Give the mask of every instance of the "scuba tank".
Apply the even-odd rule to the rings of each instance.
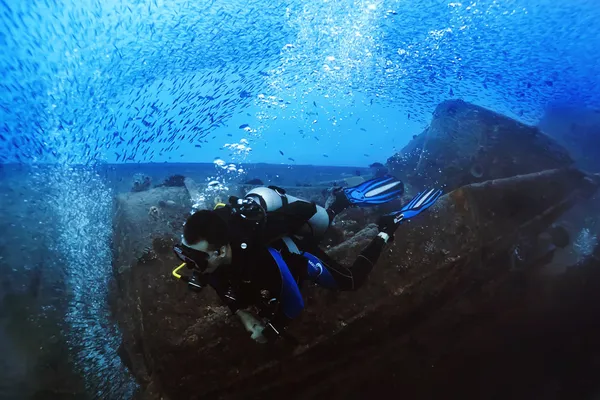
[[[308,201],[286,194],[284,189],[274,186],[267,187],[258,187],[253,189],[246,194],[245,198],[254,200],[267,212],[275,211],[285,205],[299,201],[309,203]],[[326,209],[316,204],[317,211],[296,234],[300,236],[313,236],[319,239],[324,235],[330,224],[330,217]]]

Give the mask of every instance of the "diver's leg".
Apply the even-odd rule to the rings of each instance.
[[[379,237],[375,237],[371,242],[359,255],[351,267],[347,267],[334,260],[316,245],[312,243],[305,242],[300,245],[308,261],[307,265],[309,278],[319,285],[331,289],[346,291],[356,290],[363,285],[378,259],[385,245],[385,241]]]

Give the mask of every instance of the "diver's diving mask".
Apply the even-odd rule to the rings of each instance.
[[[176,255],[181,261],[185,263],[188,268],[197,270],[200,272],[204,272],[208,268],[208,264],[209,254],[203,251],[198,250],[188,247],[183,244],[172,247]]]

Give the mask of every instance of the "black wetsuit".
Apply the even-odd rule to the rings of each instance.
[[[252,306],[257,306],[261,317],[265,318],[278,329],[284,327],[289,321],[294,313],[289,312],[290,292],[298,293],[304,282],[310,280],[329,289],[346,291],[355,290],[362,286],[377,260],[385,244],[382,238],[376,237],[360,254],[351,267],[343,266],[334,260],[318,247],[318,243],[313,238],[293,239],[301,254],[293,253],[281,238],[297,230],[317,212],[314,204],[305,202],[294,202],[268,213],[266,219],[260,224],[244,221],[237,215],[232,214],[229,206],[216,210],[228,223],[232,240],[232,264],[218,268],[215,272],[209,275],[206,283],[210,284],[232,312]],[[275,249],[284,261],[284,267],[274,259]],[[294,282],[284,278],[288,276],[282,272],[287,267]],[[315,262],[310,263],[308,257]]]

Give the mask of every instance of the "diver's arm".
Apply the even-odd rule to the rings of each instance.
[[[245,310],[238,310],[236,313],[247,331],[251,333],[251,338],[259,343],[265,343],[274,341],[282,336],[288,339],[292,338],[288,334],[284,332],[285,324],[278,318],[279,322],[277,323],[268,319],[261,320],[253,315],[253,314]]]
[[[217,290],[217,293],[221,299],[228,307],[233,315],[237,315],[245,329],[251,334],[252,339],[260,343],[266,343],[267,340],[262,333],[266,325],[247,310],[243,309],[245,305],[241,303],[235,298],[233,297],[231,292],[223,292]]]
[[[273,269],[265,268],[268,264],[262,261],[263,268],[260,270],[266,273],[257,279],[262,283],[258,289],[257,294],[254,298],[253,304],[257,313],[256,316],[259,323],[257,327],[262,335],[267,341],[271,342],[282,336],[289,339],[289,335],[285,334],[285,329],[291,320],[284,311],[286,305],[282,304],[284,288],[281,276],[277,270]]]
[[[248,307],[247,302],[243,300],[243,293],[240,293],[239,286],[237,291],[234,289],[227,277],[218,270],[210,275],[203,276],[206,281],[215,291],[224,305],[227,306],[232,314],[236,314],[238,310]]]

